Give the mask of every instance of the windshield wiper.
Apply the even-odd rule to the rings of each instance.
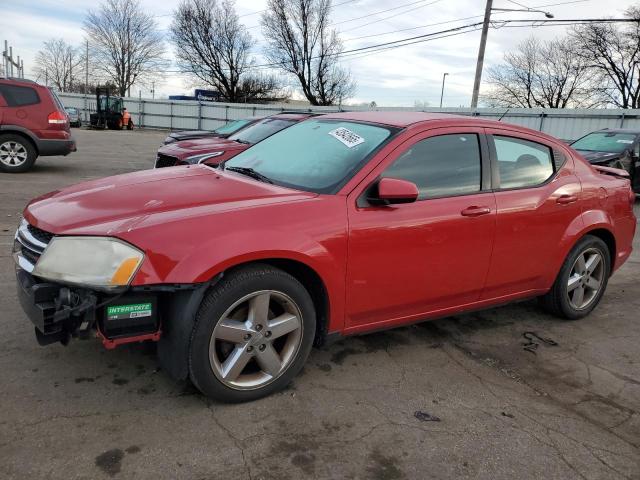
[[[248,140],[235,139],[234,141],[238,143],[249,145],[251,145],[251,142],[247,141]]]
[[[247,167],[225,166],[225,170],[233,171],[253,178],[263,182],[272,184],[274,183],[271,179],[264,175],[254,170],[253,168]]]

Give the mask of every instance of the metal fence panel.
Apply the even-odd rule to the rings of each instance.
[[[255,116],[266,116],[285,111],[309,112],[364,111],[372,110],[385,111],[393,110],[439,112],[463,115],[469,115],[511,123],[547,133],[560,139],[569,140],[576,139],[591,131],[603,128],[640,128],[640,110],[596,109],[503,109],[433,108],[421,109],[409,107],[379,107],[372,109],[366,106],[345,106],[317,107],[286,104],[232,104],[212,102],[126,98],[125,105],[139,127],[185,130],[199,129],[212,130],[231,120]],[[95,96],[87,95],[59,93],[65,106],[78,108],[83,114],[83,118],[87,120],[90,112],[95,111]]]

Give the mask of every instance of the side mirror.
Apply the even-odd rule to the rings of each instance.
[[[418,189],[415,183],[406,180],[391,178],[382,178],[378,184],[378,192],[377,199],[386,204],[394,204],[411,203],[416,201],[419,194]]]

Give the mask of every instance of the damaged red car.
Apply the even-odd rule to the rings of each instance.
[[[587,316],[602,300],[610,276],[629,258],[636,226],[630,183],[626,171],[592,166],[566,144],[536,131],[477,118],[410,112],[364,112],[331,114],[312,118],[283,130],[235,156],[218,169],[204,164],[139,172],[88,182],[50,193],[29,203],[16,235],[14,251],[19,297],[41,343],[67,342],[76,337],[98,336],[106,347],[144,340],[158,341],[159,363],[175,379],[189,379],[205,394],[219,400],[235,402],[255,399],[284,388],[303,367],[312,346],[337,338],[482,309],[521,299],[539,297],[545,309],[566,320]]]

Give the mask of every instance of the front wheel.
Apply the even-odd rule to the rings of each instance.
[[[311,349],[315,332],[316,317],[313,303],[309,294],[302,284],[288,273],[266,265],[257,265],[237,270],[224,277],[206,296],[199,310],[192,335],[189,355],[190,377],[196,387],[209,397],[226,402],[240,402],[254,400],[283,389],[303,367]]]
[[[556,316],[572,320],[585,317],[595,309],[605,292],[611,270],[610,252],[605,242],[599,238],[591,235],[586,235],[576,244],[567,257],[551,290],[541,298],[543,306]]]
[[[131,120],[129,120],[127,124],[127,130],[133,130],[134,126],[133,121]]]

